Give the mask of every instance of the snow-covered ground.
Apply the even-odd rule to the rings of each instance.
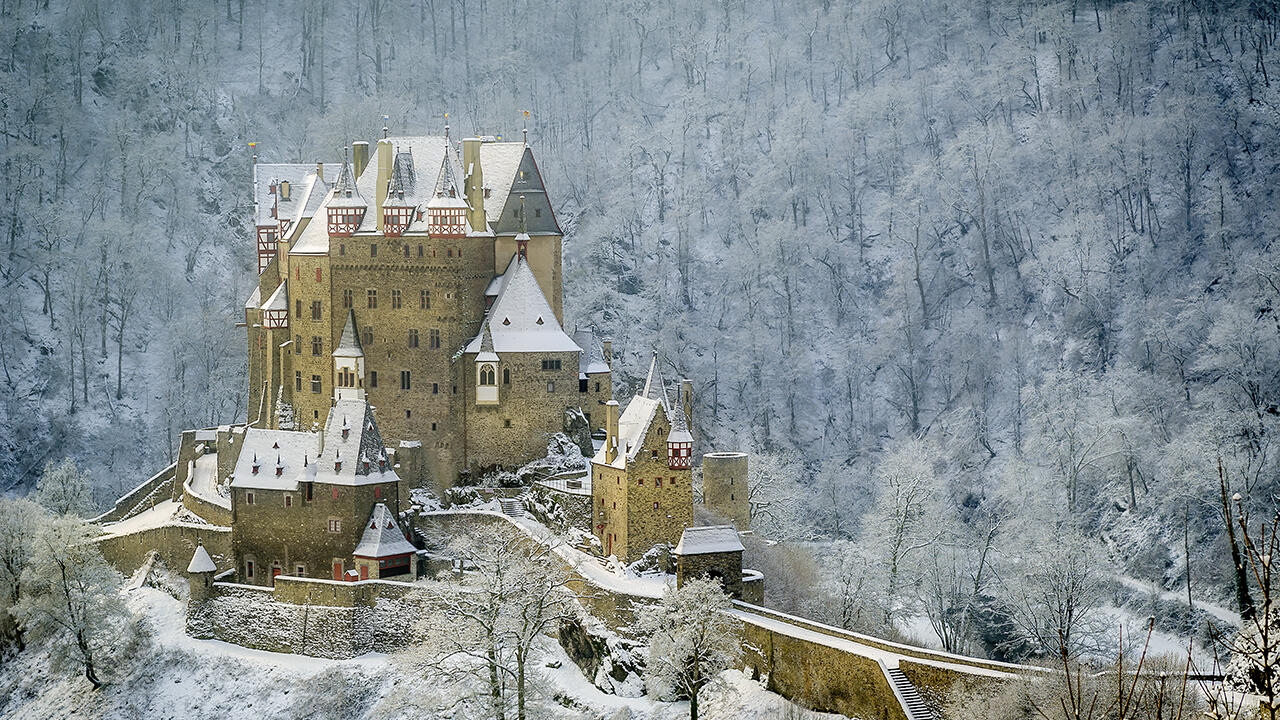
[[[49,667],[49,655],[37,646],[0,664],[0,718],[131,720],[174,720],[194,718],[257,720],[264,718],[469,718],[468,695],[444,679],[425,676],[405,657],[373,653],[349,660],[332,660],[249,649],[219,641],[194,639],[184,633],[184,603],[159,589],[145,585],[127,593],[128,606],[143,618],[151,641],[141,652],[106,670],[106,685],[95,693],[81,674]],[[603,692],[584,677],[558,644],[549,638],[538,649],[537,718],[672,720],[688,717],[687,703],[662,702],[645,697],[621,697]],[[724,673],[702,693],[702,717],[712,720],[761,720],[780,717],[834,718],[839,716],[797,713],[789,702],[733,670]]]

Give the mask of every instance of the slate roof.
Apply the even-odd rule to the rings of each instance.
[[[361,540],[352,553],[354,556],[366,558],[382,558],[416,552],[416,548],[407,540],[395,521],[393,513],[382,503],[377,503],[374,507],[369,520],[365,525]]]
[[[332,353],[333,357],[363,357],[364,355],[356,328],[356,322],[353,309],[349,309],[348,316],[341,334],[338,345]]]
[[[490,188],[490,196],[484,200],[485,213],[487,222],[494,224],[500,219],[526,149],[524,142],[485,142],[480,145],[479,154],[484,186]]]
[[[371,409],[365,400],[345,399],[336,402],[329,412],[323,435],[304,431],[288,431],[251,428],[246,430],[232,477],[231,487],[282,490],[296,490],[299,482],[317,482],[338,485],[353,486],[400,481],[388,457]],[[257,475],[251,473],[255,455],[260,465]],[[349,430],[347,439],[341,436],[344,425]],[[276,475],[276,463],[281,465],[281,475]],[[340,461],[340,470],[335,464]]]
[[[354,177],[354,173],[344,151],[344,158],[339,175],[333,186],[332,195],[324,204],[329,207],[350,208],[367,208],[369,204],[362,195]],[[370,214],[365,212],[366,218]]]
[[[288,299],[286,287],[287,281],[282,281],[275,291],[262,306],[262,310],[287,310],[288,306]]]
[[[216,566],[207,551],[202,544],[198,544],[187,569],[187,574],[210,572],[216,572]]]
[[[661,401],[636,395],[629,403],[619,418],[618,454],[613,463],[606,463],[605,458],[606,446],[602,446],[592,459],[593,463],[623,469],[627,462],[635,459],[644,443],[647,432],[658,412],[663,411]]]
[[[579,368],[580,374],[585,375],[610,372],[610,367],[605,359],[602,346],[592,329],[581,329],[574,332],[573,340],[582,350],[579,359]]]
[[[297,214],[299,208],[304,207],[309,199],[307,192],[308,187],[316,178],[316,163],[258,163],[253,166],[254,217],[256,226],[272,226],[278,219],[291,218]],[[283,180],[290,183],[290,200],[280,200],[277,207],[277,195],[271,194],[271,185]],[[333,177],[329,174],[338,172],[338,164],[328,163],[323,165],[326,177]],[[272,208],[276,209],[277,216],[272,215]]]
[[[684,529],[681,538],[673,552],[677,555],[685,556],[729,552],[744,552],[739,533],[732,525],[709,526],[692,527]]]
[[[517,257],[513,268],[503,275],[504,283],[478,334],[464,348],[465,353],[480,353],[485,329],[492,333],[494,349],[497,354],[528,352],[581,352],[581,348],[563,331],[526,260]]]

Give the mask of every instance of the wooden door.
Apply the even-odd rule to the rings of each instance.
[[[332,579],[336,581],[343,581],[343,563],[339,561],[334,561],[332,568],[333,575]]]

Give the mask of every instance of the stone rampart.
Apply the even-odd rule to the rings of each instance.
[[[151,505],[148,501],[154,497],[166,500],[176,471],[176,463],[168,466],[151,477],[117,500],[111,509],[92,519],[92,522],[102,524],[120,521]]]
[[[184,482],[182,502],[186,508],[212,524],[230,526],[232,521],[232,514],[229,507],[225,507],[209,500],[192,491],[189,482]]]
[[[192,637],[220,640],[256,649],[329,658],[350,658],[370,652],[391,652],[413,641],[416,636],[414,627],[421,616],[421,605],[408,596],[413,587],[409,584],[374,580],[350,583],[278,576],[275,587],[243,585],[216,581],[208,598],[188,604],[187,631]]]
[[[118,535],[110,534],[101,537],[96,541],[105,559],[118,570],[127,575],[137,570],[145,560],[148,553],[153,550],[169,569],[176,572],[185,571],[198,544],[202,542],[219,569],[231,565],[231,531],[229,527],[176,522],[158,527],[148,528],[131,533]]]

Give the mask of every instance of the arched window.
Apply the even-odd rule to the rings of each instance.
[[[480,367],[479,384],[483,386],[496,386],[496,368],[491,364],[485,364]]]

